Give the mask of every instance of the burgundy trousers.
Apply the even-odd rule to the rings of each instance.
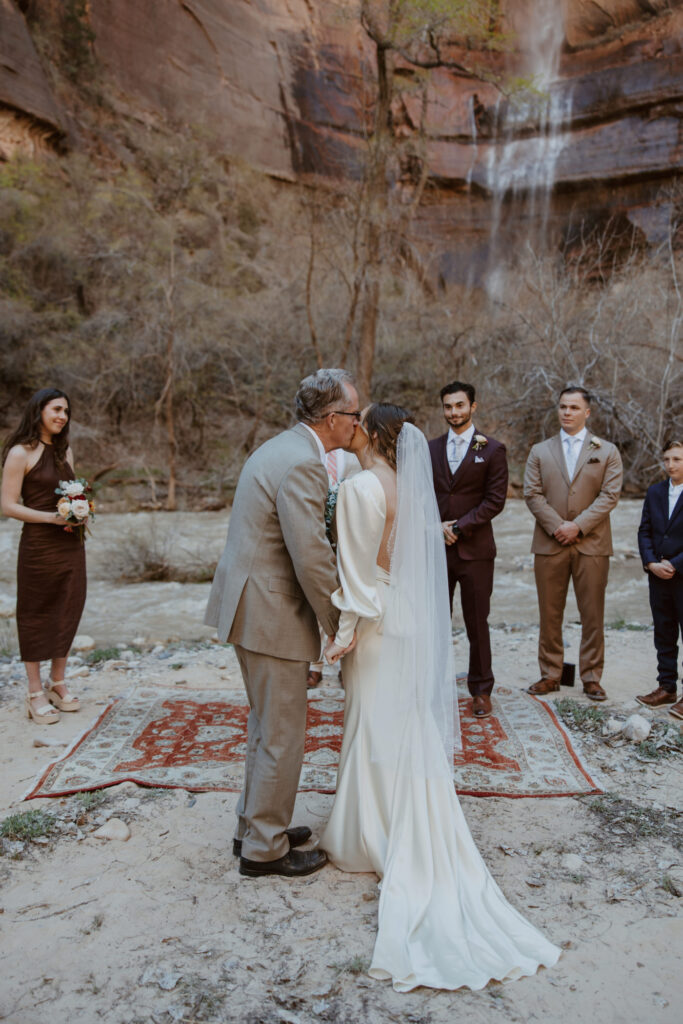
[[[459,584],[462,611],[469,643],[469,668],[467,682],[469,692],[473,696],[483,694],[490,695],[494,685],[489,627],[488,620],[494,573],[494,559],[470,560],[459,557],[456,544],[447,548],[447,560],[450,606],[452,615],[455,586]]]

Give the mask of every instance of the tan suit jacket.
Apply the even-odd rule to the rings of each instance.
[[[320,649],[318,619],[329,636],[336,633],[339,613],[329,599],[338,586],[335,559],[325,534],[324,511],[329,482],[314,439],[306,428],[300,424],[266,442],[247,460],[240,476],[232,510],[226,544],[213,581],[205,622],[217,628],[220,641],[228,640],[250,651],[287,660],[308,662],[318,657]]]
[[[616,505],[620,496],[623,473],[621,457],[615,445],[602,439],[597,447],[591,447],[591,435],[588,431],[577,461],[573,480],[569,481],[560,434],[533,446],[527,461],[524,480],[524,498],[536,521],[531,550],[534,554],[549,555],[557,554],[565,549],[552,535],[564,520],[578,524],[582,534],[574,546],[580,553],[588,555],[609,555],[613,553],[609,514]]]

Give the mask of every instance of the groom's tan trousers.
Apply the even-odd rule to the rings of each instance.
[[[583,683],[600,682],[604,665],[604,615],[605,593],[609,569],[609,557],[605,555],[584,555],[574,546],[568,546],[554,555],[535,555],[534,568],[540,613],[539,666],[542,678],[559,681],[562,674],[564,651],[562,628],[569,581],[572,580],[582,627],[579,657],[579,673]]]
[[[248,738],[243,789],[237,807],[238,823],[235,837],[242,840],[242,856],[250,860],[264,862],[284,856],[290,848],[285,831],[291,822],[304,752],[307,700],[308,661],[287,660],[253,652],[235,644],[235,650],[238,658],[251,708],[248,719]]]

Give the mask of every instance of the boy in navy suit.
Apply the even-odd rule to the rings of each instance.
[[[652,485],[646,494],[638,536],[639,548],[644,568],[648,574],[650,602],[654,625],[654,640],[657,653],[658,675],[658,688],[649,694],[635,698],[642,705],[653,708],[670,705],[669,713],[683,720],[683,699],[676,701],[678,644],[683,624],[683,440],[674,439],[665,444],[663,458],[664,468],[669,480]]]

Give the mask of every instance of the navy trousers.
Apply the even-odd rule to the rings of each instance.
[[[679,637],[683,631],[683,577],[678,572],[671,580],[663,580],[648,572],[650,603],[654,625],[654,640],[657,653],[658,674],[657,678],[659,686],[673,693],[676,693],[678,674],[678,649]]]

